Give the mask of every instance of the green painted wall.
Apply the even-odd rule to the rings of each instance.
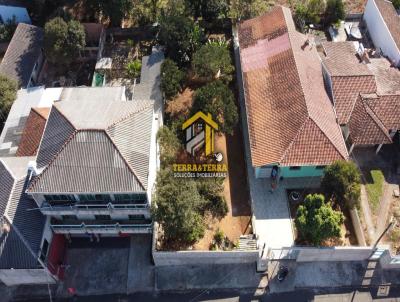
[[[298,170],[291,170],[290,167],[280,167],[280,175],[287,178],[294,177],[313,177],[322,176],[323,174],[323,169],[317,169],[316,166],[300,166],[302,167]]]

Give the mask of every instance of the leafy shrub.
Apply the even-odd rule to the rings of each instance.
[[[171,15],[163,17],[160,22],[159,40],[162,45],[165,45],[167,56],[176,62],[181,66],[184,65],[190,61],[194,52],[200,47],[202,42],[204,39],[204,35],[203,31],[194,21],[187,17]]]
[[[141,68],[142,65],[140,60],[139,59],[135,59],[135,60],[128,62],[126,66],[126,71],[129,78],[134,79],[138,78],[140,76]]]
[[[341,212],[333,210],[330,204],[325,202],[324,196],[319,194],[312,195],[307,195],[304,201],[304,204],[299,206],[296,216],[295,223],[301,237],[309,241],[315,245],[320,245],[323,240],[334,237],[340,237],[341,233],[341,225],[344,221],[344,217]]]
[[[327,199],[333,198],[336,201],[342,206],[350,208],[353,208],[359,204],[361,191],[360,182],[361,184],[360,174],[356,166],[353,162],[341,160],[342,161],[337,161],[325,168],[323,177],[321,183],[321,187]]]
[[[194,96],[194,101],[192,107],[192,113],[194,114],[199,111],[203,111],[205,114],[210,113],[215,120],[217,120],[219,127],[219,131],[229,134],[232,134],[235,127],[238,121],[238,114],[237,107],[234,101],[234,96],[229,87],[220,81],[214,81],[196,90]]]
[[[45,23],[44,32],[44,46],[46,57],[49,61],[55,64],[69,64],[78,56],[80,51],[83,50],[86,44],[85,39],[85,31],[83,26],[77,21],[73,20],[66,22],[61,17],[57,17]]]
[[[184,77],[184,73],[180,70],[175,62],[170,59],[166,59],[162,64],[161,69],[161,89],[164,93],[165,97],[169,100],[176,96],[181,89],[182,89],[182,85]]]
[[[8,42],[11,40],[17,26],[16,19],[14,15],[13,18],[8,20],[4,23],[0,23],[0,43],[7,42]]]
[[[214,240],[219,247],[223,242],[225,237],[224,232],[219,229],[215,232],[214,236]]]
[[[17,82],[3,75],[0,75],[0,116],[3,115],[7,115],[12,105],[16,98],[17,94],[18,85]]]
[[[230,81],[232,78],[232,74],[234,70],[229,50],[225,45],[220,45],[216,43],[209,43],[204,45],[194,54],[192,63],[194,72],[197,76],[204,77],[211,79],[215,78]]]

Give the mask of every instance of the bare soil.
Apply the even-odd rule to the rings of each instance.
[[[228,205],[229,211],[227,215],[220,220],[209,217],[205,217],[207,228],[205,235],[201,240],[194,245],[194,250],[208,250],[213,240],[215,232],[219,229],[234,243],[238,241],[240,235],[248,234],[252,234],[251,223],[251,211],[245,166],[243,155],[244,154],[242,136],[238,126],[232,136],[216,135],[215,147],[216,151],[222,153],[224,157],[224,162],[228,164],[228,176],[224,181],[224,196]]]

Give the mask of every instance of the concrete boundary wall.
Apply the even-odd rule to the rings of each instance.
[[[154,251],[153,256],[154,262],[156,266],[181,265],[206,264],[235,264],[252,263],[256,263],[259,255],[258,250],[254,251],[182,251],[172,252]]]
[[[249,251],[157,251],[156,246],[157,240],[158,225],[156,221],[154,224],[152,248],[152,254],[155,266],[182,265],[207,264],[231,264],[256,263],[258,259],[259,255],[258,249]]]
[[[309,248],[300,249],[296,261],[301,262],[329,261],[358,261],[365,260],[369,258],[373,252],[373,247],[334,247],[332,248]]]

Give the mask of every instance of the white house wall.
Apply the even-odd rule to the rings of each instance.
[[[151,205],[151,201],[152,197],[153,189],[155,182],[159,164],[157,148],[157,133],[159,129],[162,124],[162,120],[159,120],[159,114],[154,114],[153,122],[152,127],[151,141],[149,161],[149,168],[148,185],[147,192],[148,204]]]
[[[381,49],[384,55],[388,56],[396,65],[400,65],[400,51],[397,46],[376,5],[374,0],[368,0],[364,14],[364,19],[367,25],[368,31],[376,49]]]

